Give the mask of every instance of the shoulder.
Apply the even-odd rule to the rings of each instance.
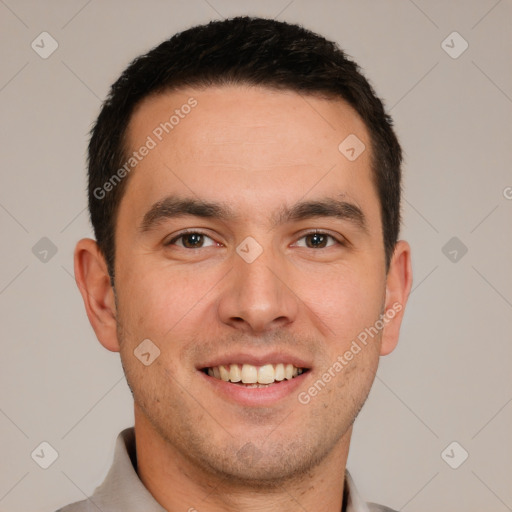
[[[98,512],[98,508],[92,503],[90,499],[85,500],[69,504],[57,510],[56,512]]]
[[[368,503],[368,508],[370,512],[396,512],[395,510],[385,506],[373,503]]]

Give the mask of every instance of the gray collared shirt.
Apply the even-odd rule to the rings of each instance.
[[[134,467],[134,463],[136,459],[134,427],[123,430],[117,437],[113,462],[111,467],[104,481],[94,492],[92,496],[85,500],[68,505],[58,510],[57,512],[167,512],[157,502],[146,488],[139,478]],[[347,470],[345,480],[345,494],[346,505],[345,512],[393,512],[393,510],[380,505],[366,503],[359,494],[350,475]]]

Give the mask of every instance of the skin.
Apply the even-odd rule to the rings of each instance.
[[[307,511],[340,511],[342,504],[343,480],[353,423],[371,388],[380,356],[391,352],[397,344],[400,326],[412,279],[409,244],[400,240],[386,272],[379,202],[370,167],[371,149],[367,128],[354,110],[344,102],[257,87],[227,86],[198,90],[188,89],[147,98],[138,106],[129,125],[128,146],[137,149],[160,123],[192,96],[198,105],[140,162],[130,176],[119,210],[116,229],[115,291],[111,288],[104,258],[93,240],[85,239],[76,244],[75,273],[91,323],[101,344],[111,351],[119,351],[134,401],[138,475],[154,497],[166,510],[251,511],[296,511],[299,503]],[[226,353],[261,355],[281,353],[301,358],[310,368],[294,392],[265,406],[240,404],[219,392],[197,367]],[[187,216],[163,219],[144,232],[140,225],[151,206],[169,195],[227,203],[238,216],[228,220]],[[358,207],[365,216],[365,230],[349,219],[319,216],[275,224],[272,216],[286,204],[327,198],[340,198]],[[403,308],[308,404],[299,403],[297,393],[308,390],[336,360],[349,349],[353,340],[396,303]],[[365,143],[366,149],[353,163],[340,153],[337,145],[352,133]],[[146,367],[133,354],[143,339],[150,339],[160,350],[160,356]],[[247,236],[254,237],[264,252],[249,264],[235,250]],[[187,228],[205,233],[197,249],[181,245],[189,239],[165,245]],[[316,229],[333,236],[316,248],[307,234]]]

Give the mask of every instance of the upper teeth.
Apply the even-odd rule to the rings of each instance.
[[[270,384],[276,381],[281,381],[285,379],[290,380],[303,372],[303,368],[298,368],[290,364],[279,363],[275,365],[271,364],[266,364],[259,367],[248,364],[238,365],[239,364],[222,365],[208,368],[208,375],[226,381],[235,382],[241,382],[245,384]]]

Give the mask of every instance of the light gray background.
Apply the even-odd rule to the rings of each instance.
[[[1,161],[0,220],[2,232],[0,279],[1,332],[0,409],[1,454],[0,511],[50,511],[90,494],[103,478],[111,462],[115,435],[133,422],[132,403],[118,357],[102,348],[91,330],[73,277],[72,254],[76,240],[91,235],[86,209],[85,151],[88,131],[111,84],[130,60],[176,32],[197,23],[238,14],[255,14],[300,23],[335,40],[362,66],[393,116],[406,154],[403,237],[412,243],[415,281],[397,351],[383,359],[368,402],[357,422],[348,465],[365,497],[405,511],[512,511],[512,383],[510,378],[512,313],[512,193],[511,152],[512,76],[512,4],[510,0],[278,1],[177,0],[165,1],[30,1],[0,0],[0,99]],[[54,464],[44,471],[34,462],[30,453],[44,440],[60,454]],[[43,30],[49,32],[60,46],[48,59],[42,59],[30,46]],[[470,46],[454,60],[441,44],[455,30]],[[31,250],[42,237],[48,237],[59,250],[44,263]],[[454,263],[441,250],[454,235],[469,249]],[[452,465],[466,449],[470,457],[457,469],[452,469],[440,455],[453,440],[461,445],[448,453]],[[445,43],[459,51],[463,40],[451,38]]]

